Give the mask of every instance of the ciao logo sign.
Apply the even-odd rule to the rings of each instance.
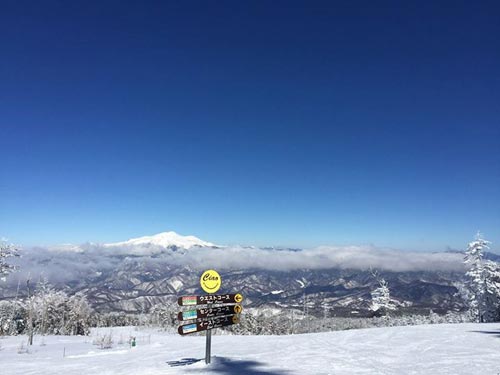
[[[214,293],[218,291],[221,285],[221,278],[219,274],[214,270],[207,270],[201,275],[200,280],[200,284],[203,290],[207,293]]]

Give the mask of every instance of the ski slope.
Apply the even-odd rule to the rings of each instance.
[[[204,359],[205,338],[201,336],[180,336],[173,333],[163,333],[150,329],[136,329],[128,327],[94,330],[91,337],[47,336],[43,339],[37,335],[30,353],[18,354],[19,342],[26,342],[26,336],[0,338],[0,366],[2,375],[59,374],[69,375],[90,374],[110,375],[115,374],[145,375],[170,374],[266,374],[270,375],[287,374],[372,374],[500,374],[500,324],[490,324],[458,324],[379,328],[312,334],[284,336],[246,336],[212,335],[212,364],[205,366]],[[112,331],[114,344],[112,349],[100,349],[92,343],[96,336]],[[137,346],[132,348],[126,342],[130,334],[137,337]]]

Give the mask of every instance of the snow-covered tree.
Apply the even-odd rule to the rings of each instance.
[[[492,261],[487,261],[484,265],[487,274],[486,285],[487,292],[500,298],[500,264]]]
[[[2,336],[10,333],[12,330],[13,318],[12,320],[13,312],[13,304],[8,301],[3,300],[5,301],[0,301],[0,336]]]
[[[485,305],[486,303],[485,317],[486,321],[491,322],[496,321],[500,321],[500,264],[492,261],[488,261],[484,263],[485,283],[486,292],[485,293]]]
[[[65,292],[57,291],[51,286],[49,284],[42,281],[38,286],[36,293],[32,296],[28,302],[33,315],[33,325],[37,332],[43,334],[66,334],[66,324],[68,313],[68,296]]]
[[[386,315],[390,311],[396,310],[397,307],[395,301],[391,299],[390,292],[388,285],[385,279],[379,276],[377,272],[372,272],[372,274],[376,279],[379,285],[376,289],[371,292],[371,297],[372,299],[370,308],[374,313],[374,315]]]
[[[139,325],[139,321],[136,314],[127,314],[123,312],[111,312],[109,313],[94,314],[92,317],[92,326],[103,327],[107,327],[130,326]]]
[[[159,304],[152,307],[150,313],[149,313],[151,317],[153,325],[165,328],[170,327],[174,327],[178,325],[177,315],[178,311],[178,307],[172,303],[168,303],[166,304]]]
[[[5,335],[15,335],[23,333],[26,323],[27,317],[27,313],[24,305],[19,301],[14,301],[2,300],[0,303],[0,336]]]
[[[88,302],[86,297],[81,293],[77,293],[69,298],[67,304],[68,312],[67,314],[66,329],[70,334],[75,335],[88,335],[90,332],[90,318],[92,310]]]
[[[34,318],[38,327],[38,331],[42,334],[46,334],[47,333],[49,302],[49,298],[50,294],[56,292],[48,282],[49,281],[45,278],[43,276],[37,285],[37,290],[35,296],[31,300],[31,305],[33,312]]]
[[[483,258],[485,249],[489,249],[490,242],[484,239],[480,233],[477,233],[474,241],[469,243],[465,255],[464,263],[469,267],[466,273],[468,277],[468,286],[471,290],[469,303],[472,314],[478,322],[490,322],[498,320],[499,316],[500,284],[500,265],[491,261],[484,262]]]
[[[8,262],[8,258],[19,256],[17,248],[13,245],[6,242],[2,240],[0,243],[0,280],[5,280],[6,276],[10,273],[14,271],[16,267]]]

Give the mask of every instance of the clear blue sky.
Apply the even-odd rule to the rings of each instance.
[[[324,244],[371,244],[408,249],[435,250],[464,247],[478,229],[500,246],[500,3],[496,1],[390,1],[245,1],[3,1],[0,18],[0,235],[22,244],[80,243],[86,241],[107,242],[172,230],[222,244],[309,246]]]

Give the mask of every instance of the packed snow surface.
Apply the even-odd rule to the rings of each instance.
[[[188,249],[195,246],[204,247],[213,247],[217,245],[204,241],[194,236],[182,236],[173,231],[169,231],[150,236],[146,236],[121,242],[106,244],[102,246],[107,247],[124,247],[147,246],[168,247],[175,246],[181,248]]]
[[[59,374],[69,375],[92,374],[131,374],[135,375],[152,374],[236,374],[240,375],[257,374],[265,375],[294,374],[300,375],[341,374],[498,374],[500,370],[500,324],[449,324],[367,329],[311,334],[283,336],[235,336],[214,334],[212,338],[212,364],[204,364],[205,336],[182,336],[172,333],[163,333],[150,329],[136,329],[129,327],[94,330],[90,337],[46,336],[36,336],[29,353],[18,354],[20,343],[26,343],[26,336],[1,338],[0,365],[2,375]],[[114,343],[112,349],[100,349],[92,343],[98,336],[112,332]],[[137,346],[131,348],[127,341],[130,336],[136,337]]]

